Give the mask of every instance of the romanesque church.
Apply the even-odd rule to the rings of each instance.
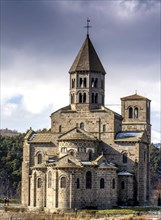
[[[106,72],[97,54],[88,34],[69,71],[70,83],[69,94],[70,92],[70,104],[52,113],[51,114],[51,127],[48,132],[43,132],[39,133],[30,129],[25,136],[23,148],[22,179],[22,204],[26,206],[31,210],[42,210],[52,212],[56,210],[92,208],[101,209],[106,209],[122,205],[144,205],[148,203],[149,199],[150,186],[149,167],[149,147],[151,139],[150,108],[150,100],[136,93],[125,97],[121,97],[121,115],[104,106],[105,92],[105,80]]]

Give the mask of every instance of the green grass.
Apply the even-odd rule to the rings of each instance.
[[[126,215],[133,214],[137,214],[137,211],[136,210],[128,209],[111,209],[107,210],[98,210],[98,214],[103,215]]]
[[[101,215],[124,215],[135,214],[139,214],[139,213],[141,214],[145,212],[152,211],[157,211],[161,210],[161,208],[159,207],[132,207],[128,208],[120,208],[116,209],[102,210],[98,210],[97,213]]]

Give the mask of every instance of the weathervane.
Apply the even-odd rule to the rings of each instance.
[[[93,27],[89,25],[90,20],[91,19],[87,18],[87,26],[84,26],[84,28],[87,28],[87,37],[89,34],[89,28]]]

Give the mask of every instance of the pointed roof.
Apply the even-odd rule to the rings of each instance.
[[[147,100],[147,98],[139,95],[136,93],[135,94],[121,98],[121,100]]]
[[[89,37],[89,35],[88,34],[81,48],[72,65],[69,71],[69,73],[75,72],[78,71],[89,71],[100,72],[105,74],[106,73],[100,60],[97,54]]]

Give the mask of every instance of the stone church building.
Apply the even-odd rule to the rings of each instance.
[[[90,208],[105,209],[114,207],[120,205],[144,205],[148,203],[149,199],[149,189],[150,185],[149,176],[149,147],[151,139],[150,108],[150,101],[148,98],[135,94],[121,98],[121,115],[109,109],[104,105],[105,95],[105,78],[106,72],[96,52],[88,34],[69,71],[70,85],[69,91],[70,95],[70,101],[69,105],[56,111],[51,114],[51,127],[49,131],[45,132],[36,132],[30,129],[25,136],[23,148],[22,179],[22,204],[26,206],[31,210],[44,210],[50,212],[63,209],[77,209]]]

